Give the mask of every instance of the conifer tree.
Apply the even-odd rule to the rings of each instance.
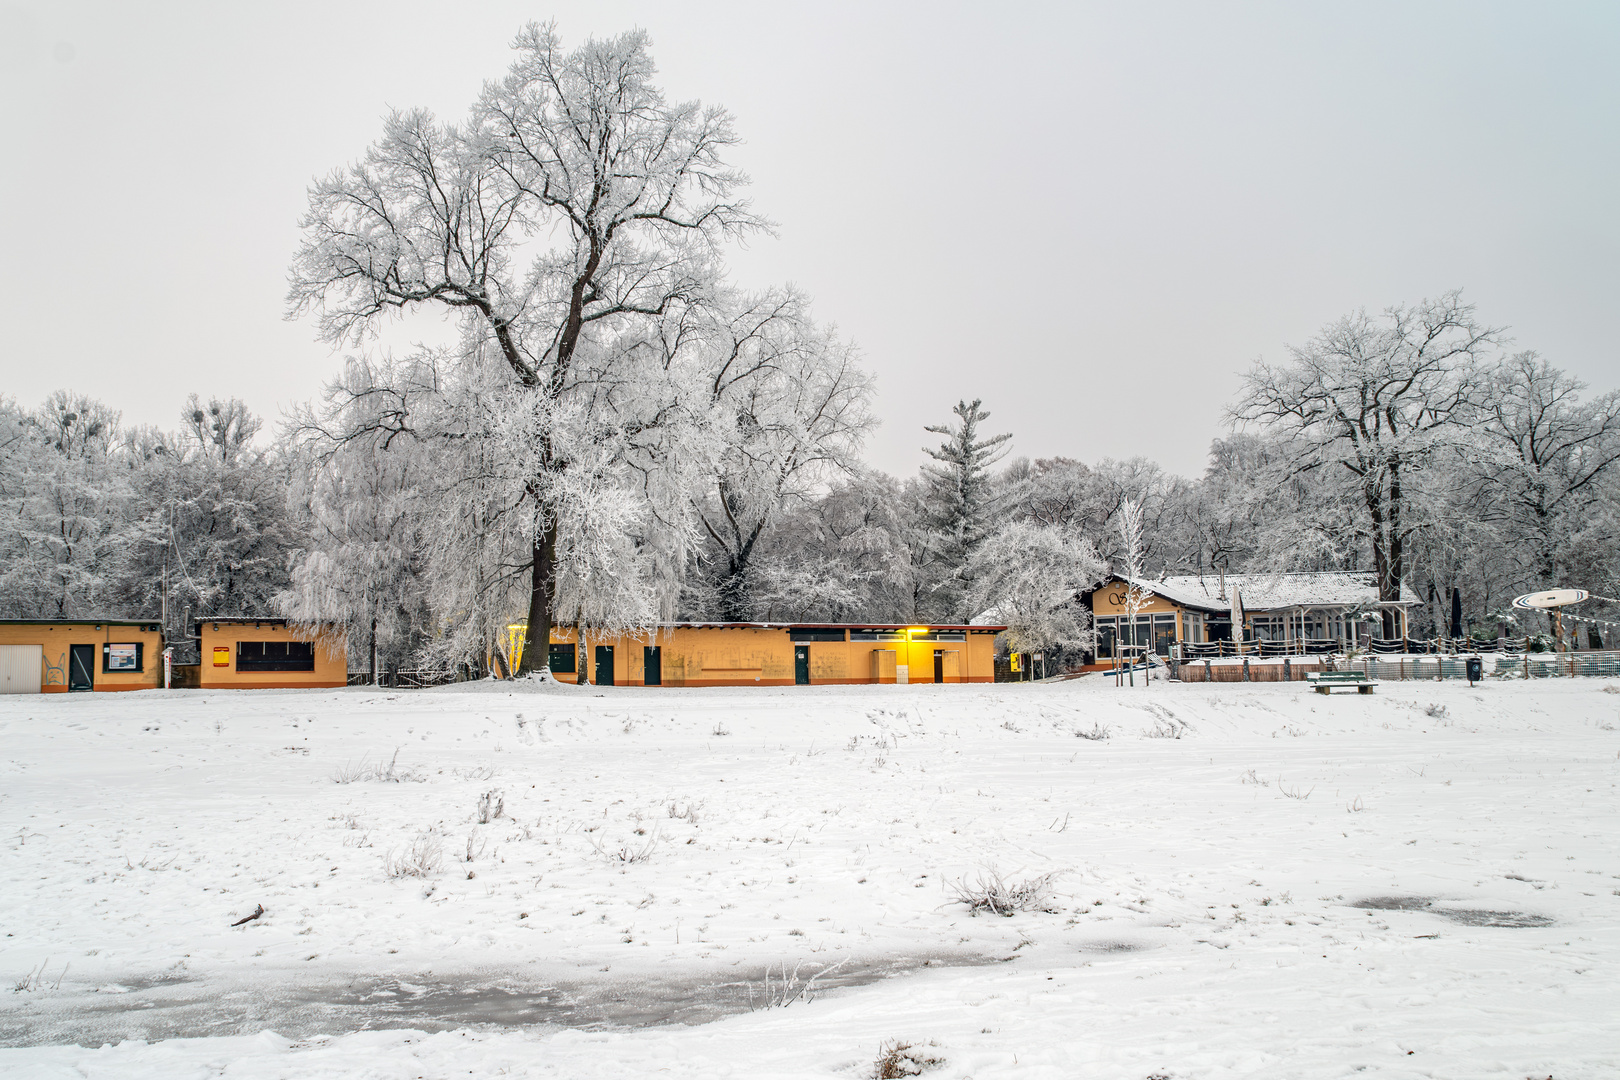
[[[929,426],[924,429],[947,437],[938,449],[924,449],[937,464],[922,467],[927,486],[926,503],[938,570],[925,610],[932,618],[965,624],[970,617],[969,561],[991,531],[995,515],[1010,501],[1007,493],[999,490],[989,469],[1006,455],[1010,432],[981,439],[978,426],[991,415],[981,409],[982,398],[961,402],[952,410],[957,419],[954,424]]]

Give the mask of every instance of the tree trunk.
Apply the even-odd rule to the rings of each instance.
[[[370,641],[369,645],[370,661],[370,684],[376,687],[378,679],[377,648],[376,632],[377,622],[375,617],[370,622]]]
[[[534,543],[530,600],[519,665],[515,674],[519,676],[549,668],[549,656],[555,584],[557,529],[555,515],[551,515]]]

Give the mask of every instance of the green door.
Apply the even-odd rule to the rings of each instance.
[[[662,684],[661,673],[661,646],[644,646],[644,685],[651,686],[658,686]]]
[[[81,645],[70,645],[69,672],[68,687],[69,691],[93,691],[93,674],[95,655],[95,646],[87,644]]]
[[[795,650],[795,685],[808,685],[810,681],[809,645],[796,645]]]
[[[609,686],[614,685],[614,646],[595,646],[596,684],[600,686]]]

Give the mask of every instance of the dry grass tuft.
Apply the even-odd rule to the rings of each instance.
[[[925,1071],[945,1064],[944,1059],[933,1055],[925,1048],[913,1043],[892,1040],[882,1046],[874,1063],[872,1076],[877,1080],[900,1080],[921,1075]],[[929,1047],[938,1045],[930,1042]]]

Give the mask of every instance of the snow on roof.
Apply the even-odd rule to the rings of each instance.
[[[1218,575],[1176,576],[1158,580],[1120,578],[1177,604],[1209,611],[1230,611],[1233,588],[1240,590],[1244,609],[1249,612],[1322,607],[1359,607],[1379,604],[1376,576],[1371,572],[1331,572],[1252,574],[1229,574],[1224,577],[1225,595],[1221,595],[1221,580]],[[1409,605],[1417,602],[1403,585],[1399,605]]]

